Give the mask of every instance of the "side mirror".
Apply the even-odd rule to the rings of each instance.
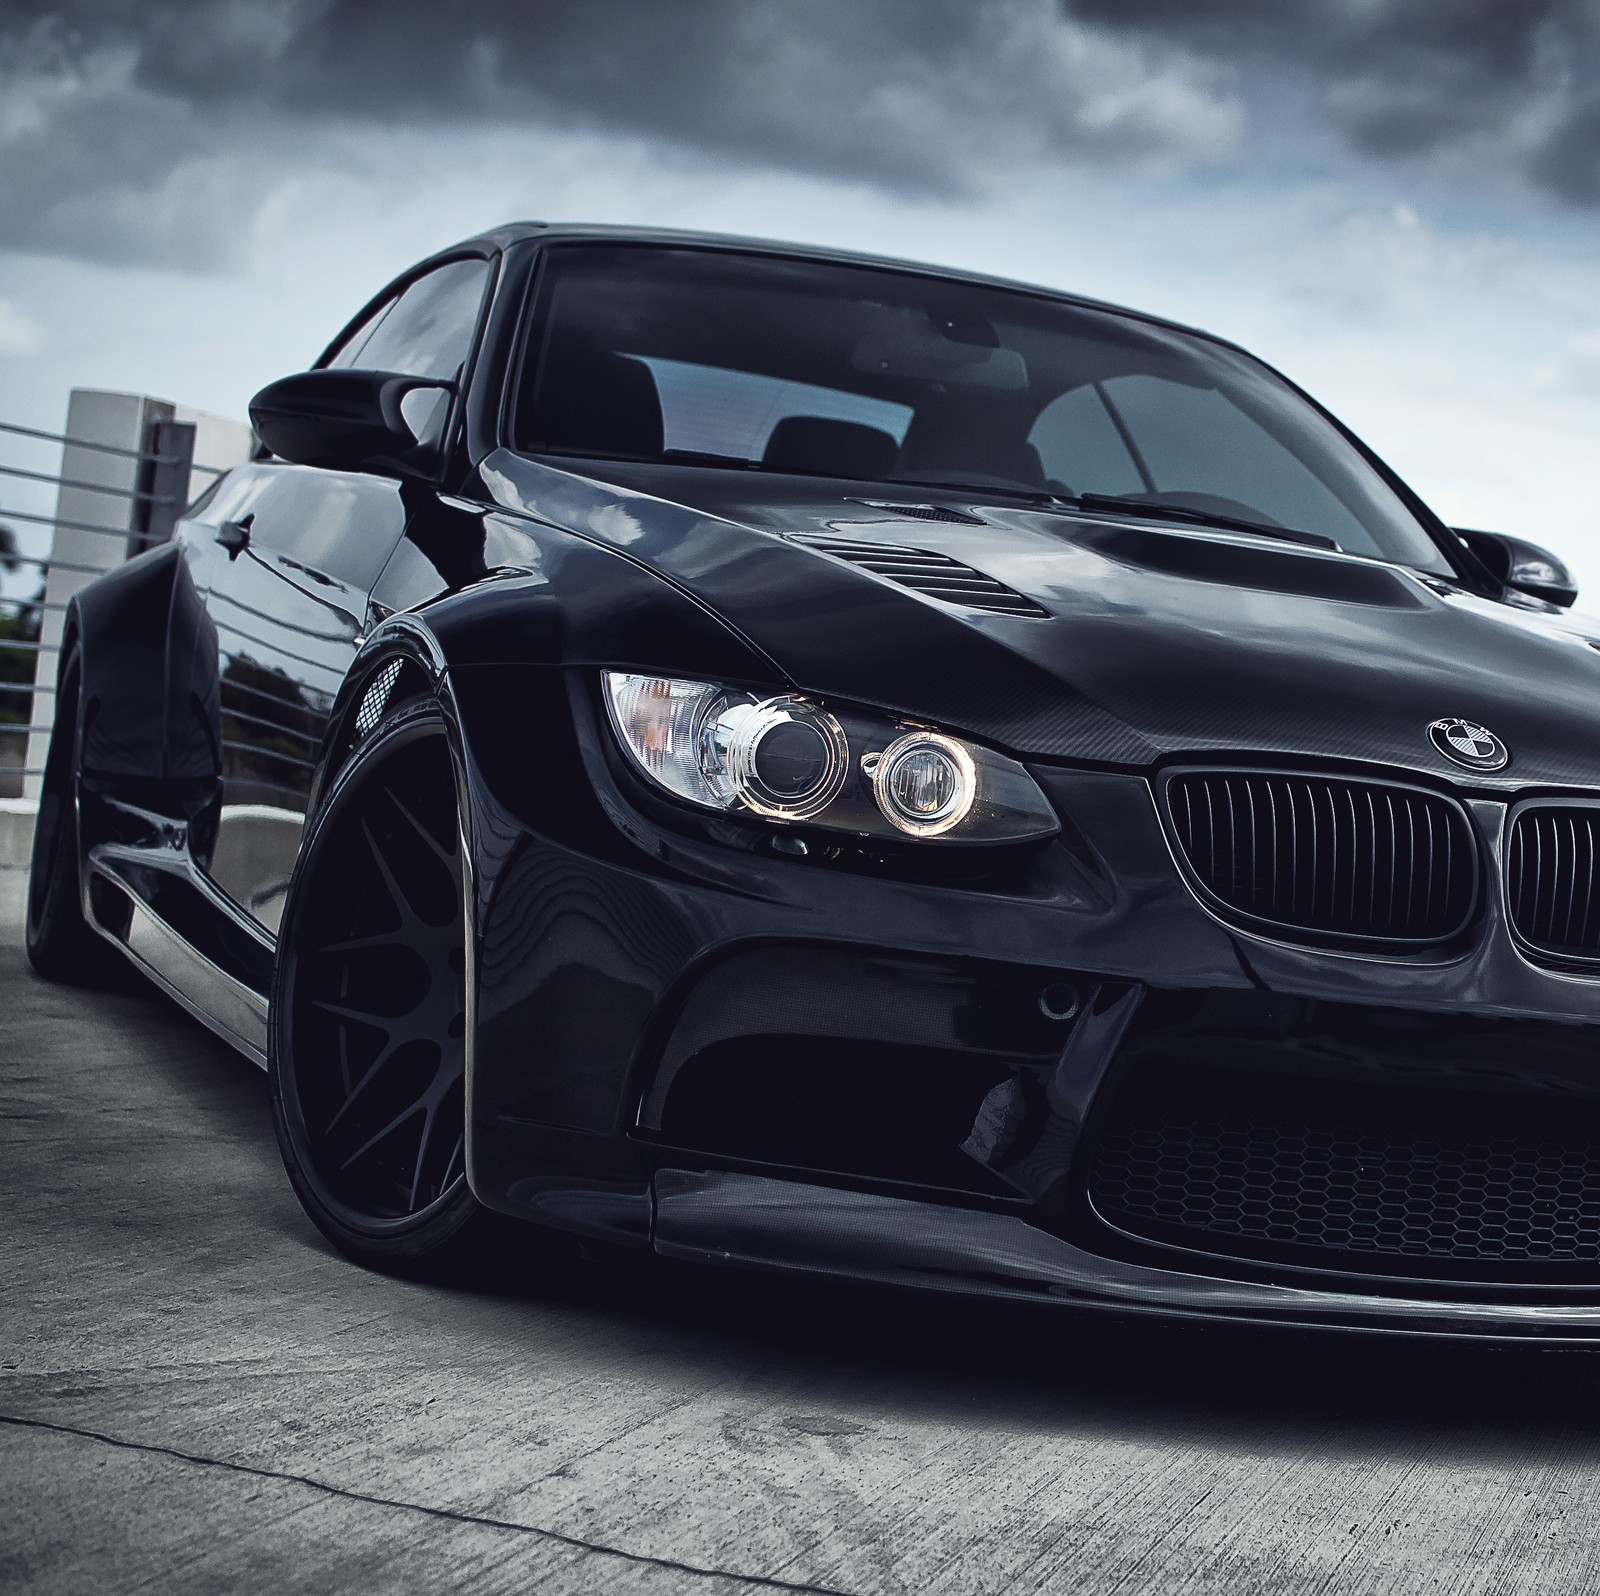
[[[1456,528],[1456,532],[1490,572],[1508,588],[1558,607],[1569,607],[1575,602],[1578,592],[1576,581],[1564,563],[1551,553],[1533,544],[1511,536],[1477,530]]]
[[[271,453],[294,463],[344,470],[372,469],[410,476],[431,467],[430,451],[407,420],[403,403],[408,395],[421,390],[450,393],[454,385],[440,380],[391,372],[325,369],[289,376],[264,387],[250,402],[249,415],[258,437]]]

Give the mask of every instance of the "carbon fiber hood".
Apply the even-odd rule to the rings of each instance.
[[[931,519],[884,507],[905,488],[843,496],[837,483],[751,473],[571,462],[563,470],[501,452],[487,463],[483,476],[499,501],[617,547],[696,596],[763,652],[796,687],[932,720],[1034,755],[1138,766],[1185,754],[1302,756],[1398,766],[1487,790],[1542,784],[1600,785],[1600,628],[1477,598],[1382,564],[1253,537],[949,499],[981,524]],[[962,608],[908,589],[795,536],[920,549],[971,566],[1044,610],[1036,619]],[[1499,774],[1471,772],[1449,762],[1428,741],[1429,723],[1456,715],[1486,724],[1510,747],[1510,764]]]

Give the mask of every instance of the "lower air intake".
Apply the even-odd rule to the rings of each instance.
[[[1219,1255],[1299,1263],[1328,1269],[1519,1278],[1529,1268],[1587,1265],[1600,1279],[1600,1131],[1592,1105],[1487,1094],[1478,1102],[1446,1104],[1441,1096],[1359,1090],[1300,1090],[1293,1101],[1266,1081],[1204,1070],[1123,1093],[1097,1138],[1089,1173],[1089,1194],[1100,1217],[1135,1237]]]

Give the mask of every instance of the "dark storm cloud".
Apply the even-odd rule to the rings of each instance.
[[[1594,0],[1198,0],[1066,0],[1071,15],[1230,63],[1246,81],[1285,71],[1304,78],[1317,90],[1321,114],[1360,151],[1383,158],[1453,153],[1465,160],[1483,159],[1517,173],[1561,199],[1580,204],[1600,203],[1600,5]]]
[[[513,125],[631,135],[701,159],[841,178],[902,192],[936,194],[999,190],[1049,162],[1266,161],[1320,122],[1365,155],[1386,159],[1446,158],[1517,176],[1572,203],[1600,203],[1600,0],[525,0],[444,5],[434,0],[88,0],[50,7],[0,0],[0,242],[68,252],[161,256],[216,249],[276,178],[325,163],[329,128]],[[1272,107],[1249,137],[1240,137],[1248,105]]]
[[[1237,134],[1237,111],[1216,90],[1217,73],[1125,44],[1062,16],[1053,0],[549,0],[446,6],[435,0],[180,0],[169,4],[95,0],[46,9],[0,1],[0,73],[17,114],[0,117],[0,236],[46,248],[95,232],[84,213],[112,212],[143,184],[140,212],[161,221],[169,176],[238,150],[254,157],[253,183],[301,150],[317,127],[517,124],[638,136],[702,158],[814,174],[932,195],[999,186],[1038,161],[1077,156],[1114,162],[1218,153]],[[121,215],[100,233],[142,249],[137,216]]]

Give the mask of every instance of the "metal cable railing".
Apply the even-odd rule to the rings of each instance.
[[[0,432],[81,448],[96,453],[142,461],[174,463],[184,458],[178,454],[164,455],[157,450],[144,449],[133,450],[59,433],[50,432],[6,422],[0,422]],[[224,474],[228,468],[191,464],[191,470],[214,475]]]

